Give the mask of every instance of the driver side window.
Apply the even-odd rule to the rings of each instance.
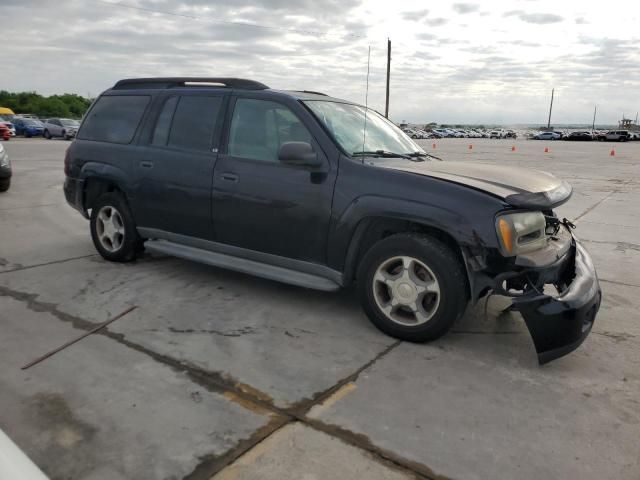
[[[311,136],[307,129],[293,112],[285,106],[275,102],[263,100],[241,98],[236,101],[230,128],[228,147],[228,155],[243,158],[268,162],[278,162],[278,152],[281,145],[287,142],[302,142],[311,143]]]

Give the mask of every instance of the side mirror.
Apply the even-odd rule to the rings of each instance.
[[[309,143],[303,142],[286,142],[281,145],[278,153],[278,157],[281,162],[289,165],[306,166],[316,167],[322,165],[322,160],[318,157],[317,153],[313,151],[312,147]]]

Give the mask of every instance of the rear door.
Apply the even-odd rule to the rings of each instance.
[[[229,125],[224,153],[220,154],[214,173],[213,214],[217,240],[224,243],[260,252],[321,264],[326,262],[326,246],[336,169],[330,163],[327,155],[311,132],[318,128],[304,113],[277,100],[254,97],[248,94],[234,99],[230,102]],[[278,160],[278,149],[284,142],[308,142],[323,161],[322,167],[306,167],[286,165]]]
[[[186,92],[163,95],[155,114],[152,128],[148,129],[142,141],[137,163],[134,168],[136,178],[135,213],[137,226],[206,239],[212,239],[211,206],[211,194],[213,170],[215,165],[226,96],[223,92]]]

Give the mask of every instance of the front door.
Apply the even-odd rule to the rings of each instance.
[[[211,193],[213,169],[216,161],[221,115],[224,98],[222,94],[185,94],[168,95],[163,102],[146,145],[141,145],[135,169],[137,182],[134,203],[134,213],[138,226],[207,239],[212,239],[211,206]]]
[[[285,105],[275,101],[241,97],[235,99],[228,129],[227,143],[215,166],[213,188],[213,215],[216,239],[220,242],[256,251],[322,264],[326,263],[326,249],[333,191],[336,174],[328,159],[299,116]],[[278,160],[278,149],[284,142],[308,142],[323,161],[323,166],[314,168],[285,165]]]

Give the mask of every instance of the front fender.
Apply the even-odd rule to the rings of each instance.
[[[362,242],[370,220],[379,218],[406,221],[442,231],[454,239],[460,247],[471,245],[490,247],[495,247],[489,244],[491,235],[495,236],[494,230],[484,231],[477,229],[485,224],[481,222],[474,222],[467,218],[467,212],[463,209],[453,209],[443,205],[437,205],[409,200],[375,195],[364,195],[354,200],[333,223],[333,230],[329,238],[329,261],[333,268],[343,271],[347,280],[354,269],[359,246]],[[485,230],[493,226],[488,221]]]

